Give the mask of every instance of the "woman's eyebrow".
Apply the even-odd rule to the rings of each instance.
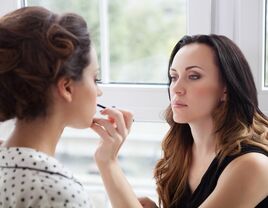
[[[202,70],[205,70],[201,67],[196,65],[191,65],[193,66],[189,66],[184,69],[187,70],[194,68],[198,68]]]
[[[178,71],[174,68],[170,68],[169,72],[170,71],[176,72]]]
[[[185,69],[186,71],[191,69],[194,68],[200,68],[198,69],[205,70],[201,67],[196,65],[190,65],[192,66],[187,66]],[[174,68],[170,68],[170,71],[176,72],[178,71]]]

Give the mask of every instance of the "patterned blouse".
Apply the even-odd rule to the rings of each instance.
[[[71,173],[67,170],[54,158],[36,150],[28,148],[10,148],[0,147],[0,207],[3,208],[78,208],[82,207],[85,208],[91,208],[93,207],[90,201],[89,196],[84,187],[73,177]]]

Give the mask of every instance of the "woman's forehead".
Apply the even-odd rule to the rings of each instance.
[[[183,46],[178,52],[177,52],[174,58],[172,63],[171,68],[184,67],[194,66],[198,66],[203,69],[214,67],[215,67],[215,57],[214,52],[212,48],[204,44],[194,43]]]

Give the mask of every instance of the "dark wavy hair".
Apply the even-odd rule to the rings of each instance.
[[[216,35],[205,35],[185,36],[176,44],[171,54],[169,62],[168,72],[177,52],[186,45],[193,44],[205,44],[213,50],[214,54],[214,60],[219,70],[220,76],[227,89],[227,99],[217,107],[213,113],[214,130],[217,140],[217,149],[220,162],[225,156],[239,153],[242,144],[249,144],[258,146],[268,151],[268,118],[258,109],[257,93],[253,77],[248,63],[243,54],[233,41],[224,36]],[[189,124],[180,124],[174,122],[171,107],[169,106],[166,111],[166,119],[170,126],[170,129],[166,135],[162,143],[163,156],[158,162],[155,168],[155,176],[159,198],[159,206],[166,208],[174,208],[182,207],[182,202],[186,192],[191,161],[191,154],[193,139]],[[168,74],[170,84],[172,79]]]
[[[80,80],[84,69],[90,62],[89,57],[91,42],[86,22],[83,18],[76,14],[68,13],[62,15],[58,15],[42,7],[26,7],[14,11],[6,15],[0,19],[0,117],[0,121],[3,121],[14,118],[30,120],[40,116],[46,116],[48,107],[51,101],[50,90],[60,77],[67,76],[74,80]]]

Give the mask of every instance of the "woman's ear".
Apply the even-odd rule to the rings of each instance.
[[[72,101],[73,93],[73,80],[71,78],[67,77],[63,77],[59,79],[57,83],[57,89],[59,94],[62,98],[68,102],[71,102]]]

